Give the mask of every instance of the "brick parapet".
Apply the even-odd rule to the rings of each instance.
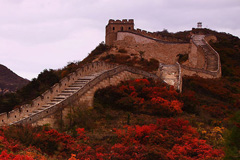
[[[212,47],[205,39],[205,37],[203,40],[204,42],[208,47],[211,51],[213,53],[216,55],[218,63],[217,64],[218,66],[216,71],[213,71],[217,73],[217,77],[221,77],[221,64],[220,57],[217,51],[215,51]]]
[[[136,29],[138,30],[124,31],[119,31],[118,33],[124,32],[138,35],[148,39],[153,40],[160,43],[169,44],[187,44],[190,42],[185,42],[181,40],[177,39],[163,38],[162,36],[158,36],[155,34],[151,32],[148,32],[144,30]]]
[[[205,41],[205,36],[202,40],[202,41],[204,44],[205,45],[210,49],[212,53],[216,55],[217,59],[217,70],[213,71],[211,71],[207,70],[207,54],[209,53],[205,53],[202,46],[197,44],[193,39],[191,42],[191,43],[201,50],[203,53],[204,51],[205,63],[204,69],[189,67],[190,66],[181,65],[182,68],[186,70],[191,71],[189,75],[193,75],[193,72],[197,72],[195,74],[201,73],[202,75],[202,77],[206,77],[217,78],[221,77],[221,65],[220,58],[219,54],[215,51],[207,41],[206,39]],[[186,71],[185,73],[187,73]]]
[[[188,71],[195,72],[190,74],[185,74],[185,73],[184,71],[183,75],[187,75],[191,76],[195,74],[196,75],[197,75],[201,74],[206,75],[201,77],[212,78],[218,78],[220,77],[219,72],[211,71],[209,71],[202,69],[189,67],[185,65],[181,65],[181,68]]]
[[[115,65],[104,63],[106,62],[92,62],[94,63],[87,64],[80,68],[75,72],[70,74],[64,78],[60,80],[60,82],[53,85],[50,89],[46,91],[40,96],[32,100],[31,104],[24,105],[19,108],[13,110],[9,112],[1,113],[0,116],[0,125],[7,125],[14,122],[14,121],[18,121],[22,119],[26,116],[33,111],[38,109],[43,105],[49,102],[52,98],[56,96],[62,91],[70,85],[76,80],[79,78],[89,74],[97,72],[100,70],[104,70],[112,68]]]
[[[14,123],[13,123],[12,119],[6,118],[10,121],[7,121],[9,125],[10,124],[19,124],[34,123],[39,120],[43,118],[53,114],[58,111],[63,109],[65,106],[74,101],[75,101],[84,94],[92,88],[97,84],[104,80],[104,79],[112,77],[117,74],[126,71],[134,74],[138,74],[155,79],[159,79],[159,77],[150,73],[137,69],[126,66],[115,66],[115,68],[107,70],[89,82],[82,88],[77,92],[72,95],[66,99],[60,102],[55,105],[49,107],[44,110],[41,111],[28,117],[21,119]],[[19,111],[13,111],[16,115],[16,112],[19,113]],[[1,116],[1,118],[4,118],[4,116]],[[110,65],[111,67],[113,66],[111,65]]]
[[[134,20],[132,19],[126,20],[128,19],[116,20],[110,19],[108,23],[109,24],[118,24],[116,23],[121,24],[119,23],[124,24],[129,24],[127,23],[133,24],[134,22]]]

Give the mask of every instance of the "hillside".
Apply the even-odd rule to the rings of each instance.
[[[80,103],[72,108],[67,117],[69,123],[64,122],[60,119],[56,122],[60,129],[56,130],[46,125],[42,127],[21,126],[4,128],[0,134],[0,141],[2,145],[0,158],[10,157],[12,159],[16,157],[40,159],[120,159],[164,159],[168,160],[183,159],[224,159],[239,159],[240,123],[240,75],[240,39],[229,34],[203,29],[201,32],[205,34],[210,34],[217,37],[217,41],[210,41],[211,46],[220,54],[222,69],[222,78],[206,79],[196,76],[183,76],[183,91],[180,93],[164,83],[150,79],[140,79],[125,81],[117,85],[111,86],[98,90],[94,97],[94,105],[84,109],[80,109],[87,106]],[[28,102],[48,89],[62,78],[75,71],[80,67],[87,63],[100,60],[110,63],[121,64],[137,67],[149,72],[156,73],[159,62],[157,59],[145,57],[143,52],[126,48],[119,48],[116,46],[110,46],[100,43],[83,61],[70,63],[63,68],[56,71],[52,70],[45,70],[39,75],[37,79],[32,80],[28,85],[9,97],[1,97],[0,101],[6,103],[1,109],[5,111],[9,109],[9,104],[5,101],[11,101],[12,108],[18,105]],[[193,31],[177,32],[179,33],[157,32],[157,33],[168,37],[181,39],[187,41]]]
[[[27,79],[24,79],[16,74],[5,66],[0,64],[0,94],[2,94],[10,92],[14,92],[18,89],[19,89],[24,86],[29,82]]]

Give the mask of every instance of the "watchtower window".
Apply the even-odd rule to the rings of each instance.
[[[121,31],[123,31],[123,27],[121,27]]]
[[[113,30],[115,30],[115,27],[113,27]]]

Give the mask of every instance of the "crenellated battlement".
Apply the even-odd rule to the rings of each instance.
[[[114,67],[113,65],[102,62],[95,62],[93,63],[87,64],[77,70],[76,72],[72,73],[60,80],[60,82],[53,85],[50,89],[46,91],[40,96],[39,96],[33,100],[30,104],[23,105],[9,112],[1,113],[0,116],[0,126],[7,125],[25,118],[25,117],[29,116],[29,114],[40,109],[45,105],[51,102],[51,100],[68,87],[75,81],[80,77],[82,77],[103,70],[109,69]]]
[[[172,38],[160,36],[154,33],[139,29],[134,29],[134,20],[132,19],[114,20],[110,19],[108,24],[106,27],[106,43],[131,47],[132,50],[139,51],[143,51],[147,58],[154,58],[160,60],[168,60],[166,65],[161,65],[163,70],[159,75],[167,82],[176,84],[176,86],[181,92],[181,83],[182,85],[181,76],[184,75],[197,75],[206,78],[217,78],[221,77],[221,64],[219,55],[208,43],[205,39],[205,35],[193,35],[190,43],[185,43],[180,40]],[[0,114],[0,126],[16,124],[25,124],[27,123],[32,124],[47,117],[56,113],[57,111],[62,110],[69,104],[76,102],[76,104],[83,100],[88,100],[93,101],[94,92],[98,89],[105,86],[115,84],[127,78],[141,76],[159,79],[157,76],[150,73],[126,66],[121,66],[110,64],[103,62],[92,62],[94,63],[87,64],[67,76],[51,87],[51,88],[35,99],[29,104],[24,105],[9,112]],[[189,63],[186,65],[171,65],[171,60],[174,62],[179,53],[184,53],[189,54]]]
[[[110,19],[109,22],[109,24],[118,24],[122,23],[127,24],[134,24],[134,20],[132,19],[126,20],[128,19],[116,20]]]
[[[175,38],[170,35],[159,34],[158,32],[150,32],[138,28],[136,29],[133,28],[134,24],[128,28],[126,27],[133,21],[124,19],[126,20],[109,20],[106,30],[106,45],[112,45],[119,46],[123,48],[126,47],[136,51],[144,51],[144,55],[146,59],[153,58],[157,59],[161,62],[168,64],[172,64],[176,63],[179,54],[188,54],[188,60],[182,67],[185,75],[191,75],[196,74],[208,78],[216,78],[221,77],[221,66],[220,57],[218,54],[207,42],[205,34],[205,29],[200,28],[192,30],[192,39],[187,42],[183,40]],[[216,36],[215,39],[216,42]]]
[[[105,62],[93,62],[95,63],[88,64],[83,67],[78,69],[76,72],[72,73],[53,86],[52,88],[44,93],[40,96],[33,100],[31,104],[24,105],[9,112],[0,114],[0,126],[8,125],[23,124],[44,125],[42,124],[50,123],[54,126],[53,121],[55,121],[54,115],[59,118],[56,114],[60,113],[65,115],[60,117],[66,117],[68,112],[64,112],[70,108],[69,104],[77,104],[81,102],[88,102],[85,104],[91,106],[93,103],[93,99],[95,91],[100,88],[105,87],[109,85],[115,85],[119,83],[124,80],[134,78],[141,77],[149,77],[155,79],[160,79],[156,75],[134,68],[126,66],[122,66],[104,63]],[[59,100],[56,102],[54,101]]]
[[[172,43],[180,42],[184,42],[183,40],[170,37],[164,36],[162,36],[153,32],[145,31],[147,30],[142,30],[138,28],[135,30],[131,31],[131,32],[136,34],[141,35],[148,38],[157,40],[165,42],[174,42]]]
[[[116,20],[110,19],[106,27],[106,36],[105,41],[107,45],[112,45],[113,43],[117,38],[117,33],[121,31],[133,31],[134,29],[134,20],[132,19],[127,20],[127,19],[120,20]]]
[[[182,40],[170,37],[164,36],[162,36],[158,34],[151,32],[147,32],[149,31],[138,29],[140,28],[134,29],[134,20],[132,19],[127,20],[127,19],[120,20],[116,20],[110,19],[106,27],[106,37],[105,41],[107,45],[113,45],[114,43],[118,38],[117,39],[118,35],[116,35],[120,32],[129,32],[140,35],[144,36],[146,38],[163,41],[170,42],[183,42]]]

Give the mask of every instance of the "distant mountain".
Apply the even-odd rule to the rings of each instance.
[[[21,77],[16,74],[5,66],[0,64],[0,94],[3,94],[9,92],[14,92],[18,89],[24,86],[29,82],[28,80]]]

